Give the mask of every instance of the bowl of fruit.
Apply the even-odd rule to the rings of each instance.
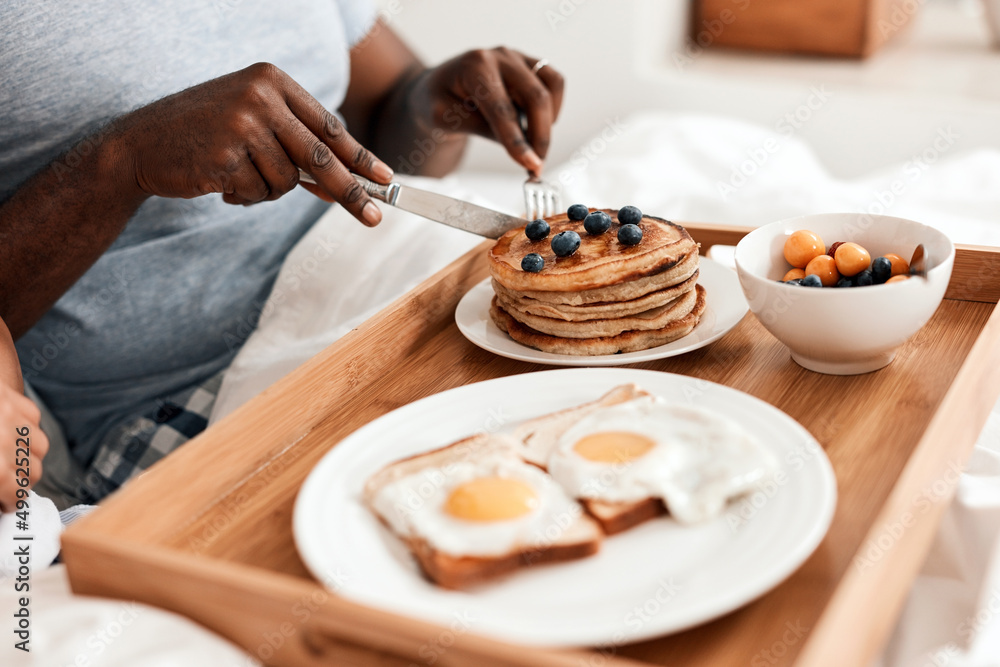
[[[842,213],[802,216],[765,225],[746,235],[736,247],[735,260],[740,282],[751,310],[765,328],[789,348],[793,360],[807,369],[828,374],[848,375],[870,372],[888,365],[894,357],[897,349],[930,319],[942,300],[951,275],[955,254],[954,246],[946,234],[924,224],[895,217],[864,214]],[[923,257],[911,271],[910,263],[920,245]]]

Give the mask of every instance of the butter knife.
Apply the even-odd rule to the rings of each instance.
[[[440,223],[492,239],[497,239],[511,228],[526,225],[526,220],[460,200],[394,182],[386,185],[373,182],[357,174],[353,174],[356,180],[371,197],[400,209],[410,212]],[[300,171],[300,181],[315,184],[314,178]]]

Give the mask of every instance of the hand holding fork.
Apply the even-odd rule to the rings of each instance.
[[[561,193],[558,185],[542,180],[537,172],[528,171],[528,176],[523,186],[525,205],[525,217],[529,220],[548,217],[557,214],[562,210]],[[522,109],[518,115],[522,132],[526,137],[528,134],[528,121],[527,116]],[[532,67],[531,72],[535,74],[549,63],[546,59],[540,59]]]

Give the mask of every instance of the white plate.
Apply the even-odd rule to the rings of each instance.
[[[718,262],[701,257],[698,282],[706,289],[707,305],[700,322],[690,334],[664,345],[640,351],[611,355],[583,356],[555,354],[539,351],[516,342],[494,324],[488,312],[494,293],[488,278],[468,291],[458,304],[455,315],[457,325],[463,335],[474,344],[498,355],[518,360],[552,365],[571,366],[615,366],[643,362],[679,355],[705,346],[718,339],[738,324],[749,309],[735,272]]]
[[[389,413],[351,434],[325,456],[307,478],[294,507],[294,535],[299,552],[312,573],[346,597],[374,607],[513,642],[533,645],[574,646],[626,643],[678,631],[719,616],[749,602],[784,580],[814,551],[828,529],[836,502],[836,482],[829,462],[820,446],[803,427],[775,407],[734,389],[685,376],[635,369],[563,369],[511,376],[460,387],[430,396]],[[783,468],[777,484],[746,499],[712,522],[691,527],[663,517],[605,540],[598,555],[576,561],[529,568],[466,592],[444,591],[423,578],[405,548],[360,504],[361,490],[368,477],[390,462],[445,445],[480,430],[508,430],[525,419],[592,400],[616,385],[633,382],[669,400],[708,407],[734,419],[775,452]]]

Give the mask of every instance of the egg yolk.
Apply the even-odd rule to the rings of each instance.
[[[588,435],[579,440],[574,446],[574,451],[585,459],[596,462],[604,463],[627,462],[641,457],[654,447],[655,442],[646,436],[630,432],[620,431],[607,431]]]
[[[478,478],[462,484],[453,489],[445,504],[445,512],[456,518],[473,521],[493,521],[514,519],[529,513],[538,506],[538,498],[535,491],[531,486],[519,480],[493,476]]]

